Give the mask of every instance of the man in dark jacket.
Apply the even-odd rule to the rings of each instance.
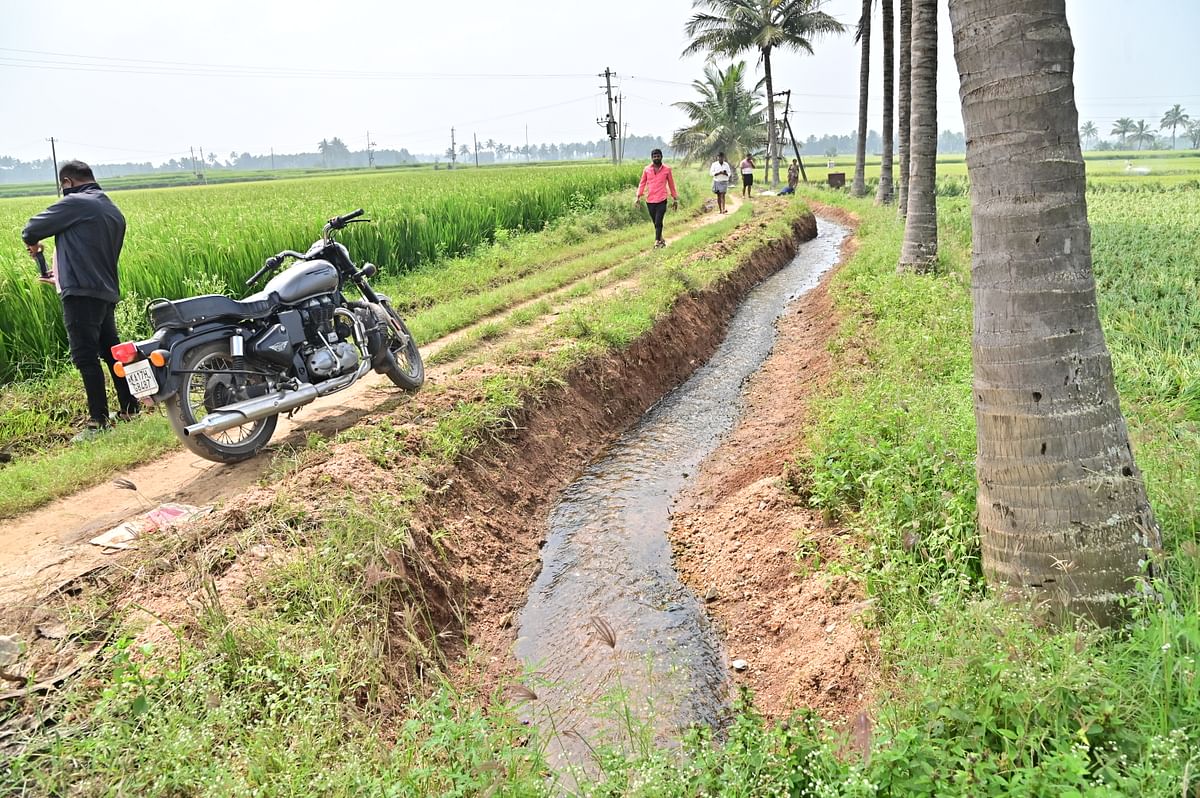
[[[121,212],[96,183],[92,170],[86,163],[74,160],[63,164],[58,173],[64,196],[49,208],[30,219],[21,236],[32,256],[43,250],[40,241],[50,236],[55,238],[55,268],[51,278],[57,285],[62,301],[64,318],[72,360],[80,372],[86,392],[91,420],[88,429],[76,436],[76,440],[88,439],[108,427],[110,422],[104,375],[98,361],[105,360],[111,373],[114,362],[110,348],[120,342],[115,322],[115,307],[120,298],[118,278],[118,262],[127,225]],[[112,374],[120,406],[118,418],[129,418],[138,411],[139,405],[129,391],[126,381]]]

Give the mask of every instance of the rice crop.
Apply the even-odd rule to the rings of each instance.
[[[1122,395],[1139,406],[1156,402],[1161,407],[1170,407],[1177,418],[1200,424],[1200,385],[1195,378],[1200,372],[1200,260],[1200,191],[1173,191],[1132,196],[1111,192],[1090,192],[1088,200],[1093,233],[1093,251],[1099,301]]]
[[[127,217],[128,230],[120,267],[123,292],[142,301],[156,297],[177,298],[210,289],[243,296],[243,283],[269,255],[286,248],[303,250],[318,237],[324,220],[362,206],[374,223],[351,226],[340,235],[358,261],[370,260],[394,276],[419,264],[466,252],[504,230],[537,230],[556,217],[590,205],[597,196],[634,184],[641,166],[570,165],[535,169],[522,168],[371,174],[258,183],[119,192],[111,195]],[[0,383],[39,374],[51,363],[63,360],[66,344],[58,300],[51,287],[35,282],[36,270],[18,236],[26,220],[49,204],[46,198],[0,200],[0,232],[9,244],[0,248]]]

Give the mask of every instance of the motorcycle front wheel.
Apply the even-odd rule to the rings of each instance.
[[[188,352],[182,362],[183,377],[179,392],[165,402],[165,411],[172,428],[185,447],[205,459],[228,464],[236,463],[253,457],[267,445],[275,430],[279,416],[273,415],[213,434],[185,435],[185,428],[199,422],[210,413],[244,398],[244,393],[237,390],[248,382],[261,381],[261,377],[229,374],[235,367],[227,341],[215,341],[197,347]]]
[[[388,305],[384,305],[388,318],[387,352],[384,356],[387,365],[383,372],[397,386],[407,391],[417,391],[424,383],[424,372],[423,361],[415,340],[398,314]]]

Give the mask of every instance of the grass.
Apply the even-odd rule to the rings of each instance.
[[[137,306],[157,297],[176,298],[191,294],[195,279],[222,292],[245,293],[243,282],[269,254],[284,249],[303,249],[318,236],[324,220],[357,207],[366,208],[374,222],[350,227],[340,236],[358,259],[371,261],[393,276],[422,264],[462,255],[508,231],[538,231],[556,217],[590,208],[598,198],[635,182],[639,167],[570,166],[539,169],[505,169],[367,174],[290,180],[285,189],[262,182],[123,193],[118,199],[129,223],[121,261],[122,287],[128,303]],[[66,351],[55,292],[33,280],[32,263],[20,247],[0,252],[0,382],[37,375]],[[14,241],[26,220],[45,207],[45,200],[0,200],[0,228]]]
[[[1164,602],[1134,607],[1132,622],[1119,632],[1045,628],[1028,608],[1004,606],[988,594],[982,581],[975,521],[974,424],[970,393],[970,223],[966,198],[940,198],[941,251],[939,275],[923,279],[894,274],[901,230],[893,211],[818,190],[813,196],[848,207],[864,218],[858,255],[836,276],[833,289],[847,320],[833,347],[839,355],[839,377],[819,406],[809,450],[796,465],[797,492],[860,531],[864,544],[851,560],[874,605],[868,621],[878,629],[888,691],[878,699],[871,760],[841,770],[843,781],[862,775],[883,795],[1181,795],[1196,786],[1200,749],[1200,693],[1194,688],[1200,652],[1200,530],[1194,505],[1200,484],[1200,458],[1188,389],[1200,376],[1200,364],[1188,354],[1195,331],[1189,304],[1198,241],[1186,224],[1197,202],[1185,193],[1160,193],[1122,201],[1115,192],[1089,196],[1100,306],[1139,460],[1167,543],[1169,581],[1160,582]]]
[[[404,276],[377,281],[378,289],[395,297],[418,341],[427,342],[469,325],[486,316],[559,287],[592,272],[619,264],[645,248],[645,242],[631,241],[630,225],[645,222],[644,212],[633,207],[624,191],[581,206],[537,233],[504,232],[497,241],[472,254],[428,264]],[[71,448],[68,441],[87,416],[86,402],[75,370],[61,370],[0,387],[0,447],[13,461],[0,467],[0,518],[13,516],[110,477],[124,469],[143,463],[177,446],[163,417],[144,418],[131,427],[122,427],[83,448]],[[128,300],[119,306],[120,328],[133,337],[148,337],[151,332]],[[698,208],[695,185],[681,182],[680,188],[686,207]],[[464,353],[488,332],[483,328],[469,341],[457,346]],[[196,293],[220,288],[191,281]],[[668,229],[687,217],[683,214],[670,214]],[[495,333],[508,328],[497,322]]]
[[[539,738],[500,697],[461,692],[437,681],[459,618],[455,596],[444,588],[455,567],[446,560],[444,534],[412,525],[413,510],[448,466],[511,426],[511,413],[561,384],[571,370],[599,352],[626,344],[667,311],[679,295],[722,278],[759,246],[790,231],[784,217],[747,235],[682,282],[678,265],[689,255],[684,247],[659,251],[645,289],[596,306],[550,356],[523,368],[515,358],[477,385],[473,398],[456,401],[430,425],[416,429],[416,417],[428,411],[417,401],[406,403],[384,423],[356,426],[329,442],[319,442],[273,475],[269,502],[239,511],[236,530],[214,535],[197,532],[191,550],[157,549],[146,553],[153,571],[188,569],[189,585],[204,597],[186,636],[155,649],[135,645],[127,634],[110,646],[96,671],[41,707],[54,726],[33,735],[21,733],[22,751],[0,766],[0,791],[33,794],[355,795],[374,792],[398,795],[548,794],[553,792]],[[733,731],[741,747],[722,754],[703,731],[692,734],[687,748],[698,757],[672,795],[728,782],[748,789],[761,782],[764,756],[769,759],[778,783],[787,783],[792,760],[786,751],[770,757],[752,747],[758,739],[776,739],[749,721]],[[245,587],[253,598],[235,612],[222,604],[217,582],[235,554],[266,544],[288,553],[285,561]],[[305,467],[327,459],[341,463],[358,452],[367,458],[342,480],[327,471],[320,503],[304,501]],[[637,794],[648,784],[613,752],[599,751],[608,785],[600,794]],[[644,738],[645,772],[673,773],[677,757],[659,752]],[[416,692],[397,715],[401,697]],[[125,578],[145,578],[140,568]]]
[[[895,275],[900,229],[892,210],[819,190],[812,195],[861,214],[860,248],[831,284],[845,323],[831,345],[839,372],[818,403],[809,446],[792,469],[798,493],[858,530],[865,545],[843,565],[867,586],[873,607],[863,620],[877,632],[887,688],[877,696],[864,749],[850,747],[840,731],[801,711],[790,723],[767,726],[742,697],[725,740],[694,729],[673,749],[599,750],[597,779],[583,788],[591,795],[1024,796],[1189,795],[1200,785],[1200,692],[1196,688],[1200,638],[1200,534],[1194,509],[1200,463],[1191,403],[1176,389],[1198,378],[1187,352],[1194,327],[1179,312],[1196,254],[1187,226],[1175,227],[1179,208],[1153,208],[1166,194],[1144,197],[1146,220],[1123,229],[1128,204],[1091,204],[1101,307],[1137,452],[1167,544],[1168,580],[1157,584],[1161,602],[1134,606],[1129,624],[1117,632],[1042,627],[1035,613],[995,601],[981,583],[974,526],[973,422],[970,395],[969,222],[963,200],[941,202],[941,267],[936,276]],[[373,507],[336,494],[317,519],[289,505],[286,482],[256,535],[293,536],[300,560],[275,575],[254,619],[224,620],[213,612],[183,654],[151,654],[152,667],[129,668],[120,646],[94,681],[75,686],[58,725],[2,771],[0,787],[42,793],[177,793],[550,795],[558,789],[546,774],[541,738],[520,723],[506,702],[441,685],[394,717],[377,710],[390,681],[377,672],[379,618],[400,618],[419,634],[418,593],[384,589],[363,576],[384,550],[397,546],[413,571],[439,568],[435,547],[406,525],[407,503]],[[500,374],[479,393],[480,408],[462,402],[441,418],[437,436],[411,438],[402,425],[356,428],[342,436],[366,445],[382,468],[373,479],[416,502],[421,478],[446,458],[465,455],[506,425],[505,409],[530,399],[584,358],[633,341],[681,293],[720,278],[756,240],[727,255],[680,268],[685,252],[668,249],[637,290],[574,310],[544,332],[560,343],[553,355],[522,369],[517,351],[499,354]],[[390,653],[383,662],[437,659],[415,646]],[[396,468],[412,451],[420,452],[417,470]],[[762,231],[758,242],[782,233],[777,226]]]

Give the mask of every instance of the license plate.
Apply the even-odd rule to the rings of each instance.
[[[125,378],[132,395],[138,398],[154,395],[160,390],[153,371],[152,364],[147,360],[142,360],[125,366]]]

